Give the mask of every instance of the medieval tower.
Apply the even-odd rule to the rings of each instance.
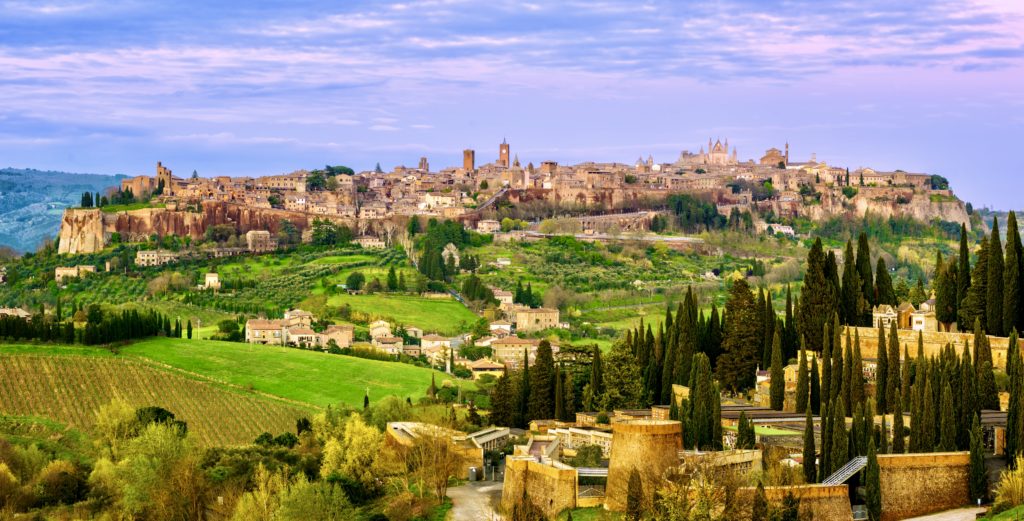
[[[503,141],[499,146],[499,156],[497,164],[506,168],[510,167],[510,150],[509,145],[504,138]]]

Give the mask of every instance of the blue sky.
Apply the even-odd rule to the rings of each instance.
[[[1024,184],[1018,154],[1024,139],[1024,2],[1012,0],[916,1],[851,1],[533,2],[432,0],[421,2],[189,2],[0,0],[0,165],[104,173],[151,174],[158,159],[181,174],[267,175],[331,163],[362,169],[414,164],[424,154],[434,168],[459,163],[462,148],[476,148],[478,162],[492,161],[503,137],[524,162],[634,161],[640,155],[670,162],[685,148],[694,151],[710,138],[729,138],[743,159],[760,157],[765,149],[790,141],[792,158],[805,161],[812,153],[831,164],[936,173],[949,177],[960,194],[976,204],[1016,209]]]

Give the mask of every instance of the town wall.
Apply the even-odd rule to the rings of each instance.
[[[879,455],[882,514],[881,521],[893,521],[956,508],[969,504],[969,452],[933,453]]]
[[[502,495],[502,506],[505,511],[510,513],[515,505],[523,500],[524,492],[530,501],[542,509],[547,517],[553,517],[563,510],[576,507],[577,485],[577,471],[571,468],[559,468],[537,462],[531,458],[510,458],[506,459],[506,465]]]
[[[924,353],[926,357],[932,357],[939,356],[947,344],[951,343],[958,354],[962,353],[965,341],[973,350],[973,333],[952,333],[932,331],[921,332],[923,340]],[[878,329],[873,327],[848,327],[852,337],[855,329],[859,336],[862,353],[865,358],[874,358],[878,347]],[[988,336],[995,368],[1005,369],[1009,339],[1005,337]],[[919,331],[901,329],[896,331],[899,339],[901,358],[904,345],[910,357],[916,359]],[[886,329],[887,341],[891,329]]]
[[[681,423],[677,421],[659,420],[637,420],[613,424],[612,429],[613,437],[606,490],[606,509],[616,511],[625,511],[628,492],[628,482],[632,471],[637,470],[641,479],[646,503],[650,503],[667,469],[679,466],[679,454],[681,447]]]
[[[781,505],[788,493],[800,501],[800,519],[831,520],[847,520],[852,518],[852,512],[847,485],[825,485],[813,484],[804,485],[765,487],[765,495],[768,502],[776,506]],[[742,504],[751,504],[753,495],[757,489],[751,488],[744,488],[738,492]]]

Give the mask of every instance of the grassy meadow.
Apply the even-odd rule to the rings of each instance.
[[[407,295],[365,294],[357,295],[340,294],[329,297],[328,304],[332,306],[349,305],[353,311],[364,313],[372,317],[385,319],[397,324],[417,326],[427,332],[435,332],[446,335],[452,335],[469,330],[480,319],[474,313],[454,299],[438,299]]]

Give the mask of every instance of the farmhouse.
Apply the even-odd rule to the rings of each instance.
[[[550,308],[529,308],[524,307],[515,309],[514,314],[514,319],[516,330],[526,332],[543,330],[544,329],[558,327],[559,323],[559,310]]]
[[[89,265],[79,265],[72,267],[59,267],[55,268],[55,280],[59,285],[65,278],[83,278],[88,273],[95,273],[96,269],[95,266]]]

